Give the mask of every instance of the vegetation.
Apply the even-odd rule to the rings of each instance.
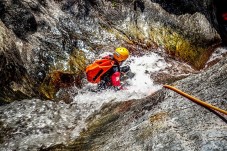
[[[163,46],[166,50],[167,53],[173,56],[174,56],[175,59],[183,61],[188,63],[194,67],[194,68],[199,69],[203,68],[206,62],[209,58],[211,52],[208,51],[207,48],[204,48],[200,46],[194,45],[188,40],[176,32],[168,28],[163,28],[153,28],[150,32],[150,34],[154,42],[161,46]]]

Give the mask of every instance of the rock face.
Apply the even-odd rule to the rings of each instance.
[[[92,0],[79,1],[73,0],[63,0],[59,1],[51,0],[40,0],[36,1],[28,0],[2,0],[0,2],[1,36],[6,32],[12,33],[7,38],[13,42],[8,46],[7,40],[1,41],[1,49],[5,52],[14,52],[14,55],[5,54],[4,57],[8,62],[16,71],[15,75],[10,71],[4,67],[6,63],[1,59],[4,64],[1,68],[1,75],[7,75],[9,72],[11,78],[1,78],[1,83],[5,83],[0,88],[7,90],[11,83],[10,91],[1,91],[1,101],[5,102],[9,102],[13,101],[18,93],[25,97],[32,96],[34,91],[39,93],[35,96],[51,99],[56,99],[56,94],[61,87],[58,85],[69,85],[60,78],[53,76],[57,72],[68,75],[71,74],[70,79],[75,79],[74,83],[79,87],[82,85],[80,80],[83,76],[84,69],[88,62],[98,54],[104,51],[113,51],[116,46],[127,46],[132,54],[142,54],[147,51],[151,51],[155,48],[160,47],[164,48],[165,52],[177,59],[188,63],[197,69],[203,68],[211,53],[214,46],[220,43],[221,39],[218,33],[220,27],[213,28],[214,24],[218,25],[218,22],[212,22],[217,19],[211,8],[213,2],[207,0],[199,1],[188,1],[182,0],[180,4],[170,1],[130,0],[126,1]],[[26,77],[29,82],[22,84],[22,88],[18,88],[20,81],[13,78]]]
[[[220,118],[208,110],[194,103],[174,92],[164,88],[163,89],[146,98],[138,100],[133,100],[117,103],[110,103],[103,106],[99,113],[97,113],[88,119],[87,124],[88,125],[87,129],[80,133],[80,137],[73,142],[71,142],[65,145],[57,145],[49,148],[46,150],[76,150],[80,151],[97,150],[101,151],[112,150],[110,151],[119,150],[175,150],[189,150],[187,151],[199,150],[203,151],[210,150],[219,150],[223,151],[227,149],[226,144],[227,128],[226,123],[227,121]],[[206,102],[223,109],[227,109],[227,57],[219,63],[203,73],[196,74],[172,84],[176,87]],[[219,113],[221,116],[226,118],[226,115]]]
[[[74,0],[0,0],[0,104],[28,98],[41,98],[57,100],[56,92],[68,100],[67,90],[63,89],[73,84],[79,87],[82,85],[83,71],[89,61],[104,51],[112,51],[117,46],[126,46],[133,55],[142,55],[148,51],[152,51],[159,47],[174,58],[188,63],[196,69],[202,68],[212,52],[213,46],[220,44],[223,39],[225,43],[226,22],[222,16],[226,11],[219,2],[208,0],[181,0],[177,2],[169,0],[86,0],[82,1]],[[68,105],[64,104],[57,106],[56,102],[46,102],[39,100],[34,101],[26,100],[21,103],[16,101],[12,105],[1,107],[0,136],[1,148],[8,147],[15,149],[25,149],[56,150],[125,150],[203,150],[227,150],[226,145],[227,127],[225,121],[214,114],[174,92],[163,88],[163,89],[144,99],[104,104],[101,110],[87,119],[87,128],[80,133],[78,138],[73,141],[68,142],[64,145],[59,143],[69,140],[61,137],[60,134],[68,134],[81,118],[84,108],[78,110],[75,104]],[[177,81],[173,85],[205,101],[226,110],[227,92],[227,57],[208,70],[186,77],[178,77],[167,81]],[[44,137],[47,142],[50,146],[41,146]],[[43,120],[47,111],[47,121]],[[10,139],[18,141],[11,144]],[[59,130],[67,132],[59,134]],[[162,77],[156,81],[163,81]],[[58,132],[51,135],[51,131]],[[21,142],[20,138],[27,138]],[[68,123],[66,122],[73,119],[75,120]],[[18,114],[19,110],[24,114]],[[37,136],[44,134],[41,138]],[[69,117],[65,118],[66,113]]]
[[[4,100],[7,101],[13,99],[22,99],[29,98],[37,96],[35,93],[36,92],[32,84],[26,69],[25,70],[24,64],[20,55],[20,53],[17,47],[16,48],[15,40],[11,37],[13,37],[13,35],[4,25],[0,20],[0,73],[0,78],[1,76],[0,83],[0,100]]]

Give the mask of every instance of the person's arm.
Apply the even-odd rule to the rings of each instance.
[[[121,73],[120,72],[116,72],[111,76],[111,80],[112,86],[113,86],[115,90],[128,90],[121,85],[120,77]]]
[[[111,77],[112,86],[119,87],[121,85],[120,80],[120,72],[115,72]]]

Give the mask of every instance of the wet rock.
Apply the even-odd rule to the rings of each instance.
[[[194,103],[174,92],[165,88],[143,99],[114,103],[105,104],[100,111],[96,113],[88,119],[88,125],[87,129],[80,133],[80,137],[66,145],[58,145],[50,147],[46,150],[69,150],[73,149],[78,150],[156,150],[207,150],[226,150],[226,140],[222,139],[226,137],[226,119],[224,120],[212,112]],[[227,72],[227,58],[224,58],[223,60],[211,68],[202,73],[191,75],[186,78],[173,83],[176,87],[206,102],[219,107],[219,108],[226,109],[226,89],[227,82],[226,78]],[[226,116],[220,113],[222,117]]]
[[[72,98],[68,94],[67,88],[73,84],[80,87],[84,68],[89,61],[105,51],[113,51],[116,46],[127,46],[132,54],[141,55],[160,47],[175,59],[186,62],[197,69],[202,69],[212,52],[214,47],[221,42],[220,31],[215,22],[216,18],[214,10],[210,9],[213,1],[164,1],[136,0],[132,1],[88,0],[83,1],[69,0],[40,0],[36,1],[26,0],[1,0],[0,5],[0,76],[0,104],[26,98],[46,96],[45,98],[52,98],[70,103]],[[93,108],[87,105],[77,109],[76,104],[67,105],[61,102],[46,102],[39,100],[25,100],[21,103],[16,101],[8,106],[1,106],[0,115],[1,119],[0,124],[1,132],[7,135],[1,135],[0,142],[11,141],[16,141],[15,146],[11,144],[1,144],[1,148],[13,148],[13,150],[32,150],[36,149],[57,150],[176,150],[226,150],[226,127],[224,122],[212,113],[192,103],[171,91],[162,89],[162,90],[144,99],[105,104],[100,112],[96,112],[93,116],[87,117],[88,127],[82,131],[80,135],[76,133],[79,120],[86,117],[87,112]],[[224,109],[226,108],[226,61],[222,61],[211,69],[199,74],[189,76],[173,84],[180,88]],[[156,83],[162,81],[170,83],[180,79],[167,79],[176,73],[169,73],[162,79],[157,79]],[[194,70],[187,70],[182,73],[190,73]],[[24,141],[22,147],[19,140]],[[62,141],[68,145],[61,145]],[[214,12],[214,16],[209,14]]]
[[[29,11],[19,0],[15,0],[13,1],[2,1],[1,3],[1,7],[2,9],[0,18],[9,29],[13,30],[13,31],[19,38],[24,39],[30,34],[31,34],[37,31],[37,23],[35,18],[31,11]],[[38,7],[36,6],[32,6],[33,9],[38,9]]]
[[[13,34],[6,28],[4,24],[0,21],[0,74],[1,77],[0,82],[0,102],[3,103],[9,102],[13,99],[14,100],[19,100],[27,98],[29,98],[37,96],[36,92],[34,88],[34,83],[32,78],[30,78],[25,68],[18,49],[15,43]]]
[[[56,93],[62,88],[62,89],[71,87],[75,85],[79,87],[81,87],[82,83],[81,82],[82,77],[76,77],[78,76],[74,73],[64,72],[58,71],[54,71],[56,72],[53,72],[46,77],[40,88],[40,90],[44,96],[44,97],[49,99],[53,99],[57,100],[57,98],[55,96]],[[67,97],[64,99],[67,103],[69,99],[73,99],[71,98]],[[63,91],[66,93],[67,95],[67,91]]]
[[[39,91],[41,85],[45,84],[45,80],[54,70],[72,72],[79,75],[83,75],[80,64],[74,64],[74,68],[67,65],[76,50],[85,52],[88,61],[94,58],[104,51],[113,51],[116,46],[124,46],[128,48],[132,54],[143,54],[156,48],[161,47],[170,55],[180,61],[186,62],[196,69],[203,68],[210,55],[213,51],[215,45],[218,45],[221,41],[218,31],[213,25],[210,7],[213,3],[209,1],[196,2],[182,1],[175,3],[171,1],[158,1],[142,0],[130,1],[88,0],[84,1],[66,0],[59,1],[43,0],[34,1],[28,0],[18,1],[20,0],[1,0],[0,5],[1,14],[0,18],[6,28],[12,31],[12,36],[15,40],[15,46],[19,51],[18,55],[23,63],[23,67],[28,74],[28,78],[34,79],[34,89]],[[78,68],[80,72],[73,72]],[[184,8],[190,6],[188,10]],[[20,83],[15,80],[15,84]],[[82,65],[86,66],[87,62]]]

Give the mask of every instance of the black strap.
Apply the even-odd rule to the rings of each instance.
[[[93,79],[94,82],[99,76],[100,76],[103,71],[103,69],[101,69],[96,75]]]

